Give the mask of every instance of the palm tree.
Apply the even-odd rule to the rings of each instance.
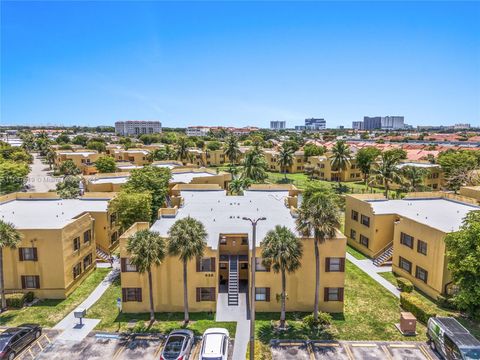
[[[56,155],[55,151],[51,148],[49,148],[48,152],[46,154],[46,158],[47,162],[49,165],[50,170],[51,170],[53,165],[55,161]]]
[[[0,279],[1,311],[4,311],[6,307],[5,288],[3,266],[3,249],[7,247],[15,249],[22,236],[15,228],[13,224],[0,220]]]
[[[184,321],[186,325],[189,321],[188,298],[187,273],[187,263],[195,258],[201,258],[205,252],[207,235],[204,225],[199,221],[189,216],[175,222],[168,232],[169,237],[168,250],[170,255],[177,256],[183,263],[183,274],[184,296]]]
[[[318,321],[319,290],[320,288],[320,265],[319,244],[324,243],[328,239],[334,238],[336,234],[336,230],[340,225],[340,211],[336,200],[336,196],[332,191],[323,187],[313,188],[307,188],[304,194],[304,199],[298,213],[298,217],[296,221],[297,229],[304,237],[313,238],[315,257],[315,273],[316,277],[314,307],[314,318]]]
[[[401,179],[400,170],[398,167],[398,164],[400,160],[399,154],[393,151],[389,150],[382,153],[378,162],[373,166],[369,180],[370,184],[376,183],[380,183],[384,185],[385,191],[385,196],[388,200],[390,185],[390,183],[395,182],[400,183]]]
[[[284,174],[285,181],[287,178],[286,174],[287,172],[287,168],[293,164],[294,156],[294,152],[292,148],[284,143],[280,149],[278,156],[277,162],[281,169],[281,170]]]
[[[255,182],[260,182],[266,179],[267,175],[266,171],[267,167],[266,162],[264,157],[259,150],[254,149],[246,153],[243,166],[243,171],[242,178],[248,178]]]
[[[138,272],[144,274],[146,271],[148,278],[150,309],[150,320],[152,324],[155,319],[153,296],[152,273],[152,267],[160,265],[167,254],[165,241],[158,232],[152,231],[147,229],[139,231],[128,239],[127,250],[130,255],[130,263],[136,267]]]
[[[350,163],[351,155],[351,151],[345,141],[337,141],[335,145],[331,149],[332,155],[330,156],[331,166],[335,171],[345,170]],[[340,179],[338,177],[338,182]]]
[[[235,166],[236,162],[237,162],[240,155],[240,152],[238,144],[238,139],[233,135],[226,137],[224,148],[224,152],[227,157],[229,160],[231,166]]]
[[[281,274],[282,287],[281,300],[281,305],[280,328],[285,328],[286,306],[286,273],[293,273],[301,267],[301,258],[303,254],[303,244],[295,235],[291,230],[284,226],[277,225],[274,230],[270,230],[266,235],[262,243],[263,246],[262,253],[263,262],[265,266],[271,266],[274,272]]]
[[[183,161],[188,158],[188,151],[189,143],[188,139],[184,136],[182,136],[178,138],[177,143],[177,157],[180,161],[184,162]]]
[[[234,179],[230,182],[229,186],[229,190],[232,195],[241,195],[244,189],[248,188],[251,184],[251,180],[248,178],[245,178],[241,179]]]
[[[401,168],[400,172],[406,181],[406,186],[409,192],[410,191],[416,192],[422,187],[424,179],[428,173],[428,169],[417,166],[408,165]]]
[[[365,185],[367,185],[367,181],[373,165],[375,161],[381,153],[380,150],[372,146],[368,146],[359,150],[356,154],[355,159],[356,159],[356,163],[358,167],[363,174],[364,178]]]

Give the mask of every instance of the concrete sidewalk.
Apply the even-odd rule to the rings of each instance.
[[[386,266],[378,267],[373,264],[372,260],[368,259],[363,260],[359,260],[352,256],[351,254],[347,253],[346,256],[347,259],[367,274],[378,283],[381,285],[398,298],[400,297],[400,291],[392,284],[381,276],[378,273],[391,271],[391,266]]]
[[[109,272],[105,278],[79,306],[53,327],[53,329],[63,331],[59,338],[59,339],[68,340],[81,341],[87,336],[89,332],[93,330],[100,320],[94,319],[88,319],[88,309],[95,304],[119,275],[118,261],[110,273]],[[79,326],[79,320],[74,317],[74,312],[78,309],[87,309],[87,318],[83,320],[84,326]]]
[[[247,302],[247,293],[239,293],[239,306],[228,306],[228,293],[219,293],[217,298],[216,315],[216,321],[237,321],[235,340],[234,341],[233,360],[244,360],[246,355],[247,348],[249,340],[249,329],[250,323],[247,319],[247,313],[248,309]]]

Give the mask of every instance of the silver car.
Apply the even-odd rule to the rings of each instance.
[[[183,329],[181,330],[175,330],[171,332],[168,336],[160,358],[160,360],[186,360],[189,358],[194,342],[194,334],[191,330]]]

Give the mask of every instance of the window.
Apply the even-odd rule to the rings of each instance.
[[[353,229],[351,229],[350,232],[350,238],[355,240],[356,238],[356,231]]]
[[[219,245],[225,245],[227,244],[227,240],[225,236],[221,236],[220,239],[219,243],[221,244]]]
[[[130,263],[130,259],[128,258],[121,258],[121,271],[124,272],[137,272],[137,267],[134,265]]]
[[[326,287],[325,289],[324,287],[324,301],[343,301],[344,295],[344,289],[342,288],[330,288]]]
[[[361,217],[361,222],[364,226],[369,227],[370,225],[370,218],[367,216],[362,214]]]
[[[411,274],[412,271],[412,263],[404,258],[400,256],[399,259],[399,267],[404,270]]]
[[[33,275],[28,275],[24,276],[21,276],[22,289],[36,289],[40,288],[40,281],[39,276]]]
[[[423,255],[427,255],[427,243],[421,240],[418,240],[417,243],[417,252],[423,254]]]
[[[439,178],[439,173],[433,173],[432,176],[432,178],[436,179]]]
[[[117,219],[117,215],[116,213],[112,213],[110,216],[110,225],[111,227],[114,226],[115,223]]]
[[[90,252],[90,254],[84,257],[83,262],[83,268],[86,269],[92,264],[92,255]]]
[[[37,252],[37,248],[31,247],[27,247],[29,248],[19,248],[19,260],[22,261],[37,261],[38,259]]]
[[[247,270],[248,268],[248,264],[247,262],[244,262],[240,263],[240,269],[243,270]]]
[[[256,287],[255,290],[255,300],[258,301],[262,301],[269,302],[270,300],[270,288],[262,287]]]
[[[117,242],[118,238],[118,233],[115,231],[111,236],[111,244],[115,244],[113,243]]]
[[[270,268],[265,266],[262,261],[262,258],[258,258],[258,256],[255,260],[256,265],[255,270],[261,272],[266,272],[270,271]]]
[[[413,248],[413,246],[414,238],[411,236],[405,233],[401,232],[400,237],[400,243],[411,248]]]
[[[242,237],[241,241],[241,245],[248,245],[248,237]]]
[[[364,235],[360,234],[360,238],[359,240],[360,244],[368,248],[369,244],[369,238],[365,237]]]
[[[73,268],[73,279],[75,279],[80,275],[82,271],[81,267],[81,263],[76,264]]]
[[[73,239],[73,250],[74,252],[79,250],[80,248],[80,237],[77,237]]]
[[[211,258],[198,258],[197,261],[196,265],[197,267],[197,272],[214,272],[215,270],[215,258],[213,257]]]
[[[227,269],[228,268],[228,264],[224,262],[220,262],[219,264],[219,268],[223,270]]]
[[[428,275],[428,271],[418,266],[416,266],[416,270],[415,277],[426,283],[427,283]]]
[[[122,301],[125,302],[142,302],[142,289],[140,288],[122,288]]]
[[[215,301],[215,287],[199,287],[201,288],[196,288],[196,300],[197,302],[208,301]]]
[[[328,272],[342,272],[344,271],[345,263],[345,259],[343,258],[328,257],[326,258],[325,267],[325,271]]]
[[[358,217],[359,213],[356,211],[352,210],[351,213],[351,219],[356,220],[354,221],[358,221]]]
[[[91,230],[88,230],[84,232],[83,237],[84,243],[86,243],[90,242],[92,237],[92,233]]]

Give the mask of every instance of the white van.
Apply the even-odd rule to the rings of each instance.
[[[451,317],[433,317],[428,320],[427,328],[427,334],[432,350],[436,350],[444,359],[451,360],[480,360],[480,341],[476,339],[472,334],[455,319]]]

